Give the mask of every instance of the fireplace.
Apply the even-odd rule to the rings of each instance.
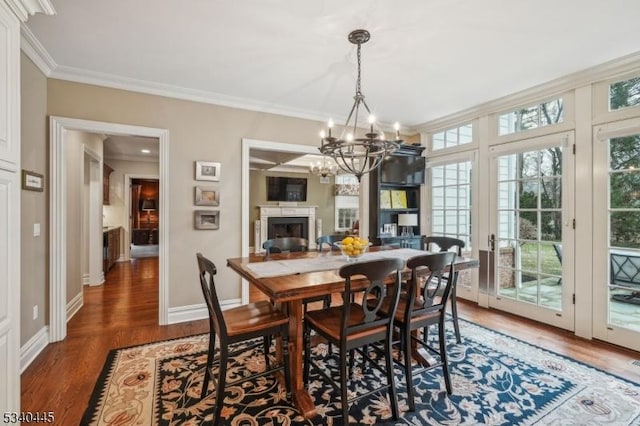
[[[269,217],[267,223],[268,227],[268,231],[267,235],[268,239],[288,237],[295,237],[308,239],[308,217]]]
[[[268,239],[280,237],[298,237],[307,239],[309,243],[309,249],[313,251],[316,247],[316,236],[322,234],[322,222],[320,219],[316,220],[316,212],[317,206],[275,205],[260,205],[260,220],[256,220],[254,224],[254,253],[263,253],[262,244]]]

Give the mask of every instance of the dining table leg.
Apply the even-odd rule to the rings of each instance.
[[[316,407],[309,393],[305,387],[303,376],[303,353],[304,349],[303,328],[303,305],[301,300],[291,300],[287,304],[289,319],[289,349],[291,381],[293,402],[297,409],[302,413],[305,418],[309,418],[316,415]]]

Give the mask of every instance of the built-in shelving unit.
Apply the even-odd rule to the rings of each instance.
[[[391,244],[406,247],[421,248],[420,223],[420,201],[421,186],[424,182],[424,162],[422,158],[423,146],[403,144],[393,155],[384,159],[380,166],[370,173],[369,210],[369,239],[375,244]],[[402,227],[398,226],[398,218],[399,214],[410,214],[415,215],[416,225],[409,227],[412,237],[402,236]],[[385,225],[394,224],[396,228],[396,236],[386,232]]]

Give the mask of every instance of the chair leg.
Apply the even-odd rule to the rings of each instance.
[[[345,352],[341,347],[340,354],[340,367],[341,399],[342,409],[343,423],[348,425],[349,421],[349,414],[348,393],[348,389],[347,385],[348,381],[347,370],[346,356]]]
[[[445,384],[447,392],[450,395],[452,391],[451,381],[448,366],[448,361],[445,336],[444,317],[438,325],[439,329],[439,346]]]
[[[311,340],[309,327],[305,321],[303,337],[304,339],[304,353],[303,376],[303,380],[305,384],[309,382],[310,358],[310,346]]]
[[[412,365],[411,367],[412,357],[412,344],[411,331],[407,324],[403,331],[404,349],[403,347],[404,357],[405,375],[406,381],[406,385],[408,397],[408,401],[409,411],[415,411],[415,399],[413,386]]]
[[[392,416],[393,420],[397,420],[399,412],[398,407],[397,393],[395,385],[393,365],[392,356],[392,343],[391,332],[388,336],[385,343],[385,357],[387,373],[387,379],[389,387],[389,395],[392,411]]]
[[[281,333],[283,347],[282,348],[283,363],[284,371],[287,400],[291,401],[291,377],[290,372],[289,353],[288,334],[285,327],[285,331]]]
[[[454,284],[451,294],[451,305],[452,319],[454,324],[454,328],[456,337],[456,341],[459,345],[461,342],[461,337],[459,327],[457,308],[456,287]],[[457,276],[455,279],[457,280]]]
[[[265,363],[266,368],[268,371],[271,367],[270,366],[270,360],[269,356],[271,343],[271,336],[264,335],[263,338],[264,351]]]
[[[220,419],[222,409],[224,402],[224,397],[226,381],[226,374],[228,359],[228,348],[221,344],[220,351],[220,360],[218,378],[216,385],[216,407],[213,422],[214,426],[221,424]]]
[[[207,360],[201,393],[201,399],[205,397],[207,393],[209,380],[210,380],[210,370],[213,364],[215,352],[215,333],[210,331],[209,342],[209,346]]]

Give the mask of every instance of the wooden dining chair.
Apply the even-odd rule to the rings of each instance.
[[[344,265],[339,270],[340,277],[345,279],[344,301],[349,301],[340,306],[333,306],[326,310],[310,311],[305,314],[304,329],[305,348],[304,357],[304,381],[308,382],[311,365],[336,389],[340,389],[343,421],[348,424],[350,402],[361,398],[370,396],[372,392],[388,388],[394,421],[398,419],[398,405],[393,371],[391,347],[392,339],[392,322],[400,291],[401,272],[404,267],[403,259],[380,259]],[[348,392],[347,355],[356,349],[362,356],[363,360],[386,375],[386,383],[372,391],[348,399]],[[311,354],[311,334],[312,330],[339,348],[340,385],[326,371],[313,361]],[[376,342],[384,342],[384,352],[385,366],[381,367],[360,348]],[[379,312],[383,300],[387,300],[388,313],[385,315]],[[386,281],[393,276],[393,283],[387,287]],[[362,289],[360,282],[363,278],[366,282],[366,286]],[[366,302],[358,304],[358,300]]]
[[[289,370],[288,333],[289,318],[267,301],[262,301],[222,311],[216,291],[214,277],[217,271],[215,265],[201,254],[197,253],[200,283],[209,314],[209,346],[204,378],[201,393],[201,399],[207,394],[209,381],[213,373],[214,368],[216,335],[219,340],[218,374],[215,383],[215,405],[214,425],[220,424],[220,416],[224,400],[225,386],[231,386],[243,382],[284,370],[285,382],[288,397],[290,395],[291,387]],[[265,367],[263,371],[248,375],[229,383],[226,382],[227,364],[230,358],[238,354],[262,345],[264,349]],[[271,337],[280,335],[282,339],[282,354],[283,362],[277,366],[271,367],[269,359],[269,352]],[[251,342],[248,346],[244,344],[241,350],[230,351],[230,345],[241,342],[246,342],[262,336],[262,341]]]
[[[438,367],[442,367],[446,390],[448,394],[452,393],[451,382],[448,367],[445,333],[446,304],[453,290],[455,253],[449,252],[438,253],[415,256],[407,260],[407,267],[411,269],[411,277],[408,283],[407,292],[402,294],[396,307],[393,324],[401,330],[400,348],[403,354],[403,362],[398,362],[404,367],[408,397],[409,411],[415,411],[413,376]],[[438,356],[440,361],[434,362],[430,360],[429,365],[415,370],[412,365],[413,347],[421,344],[429,352]],[[438,348],[434,347],[432,343],[428,341],[428,328],[433,325],[438,325]],[[393,311],[392,301],[386,300],[382,303],[381,312],[388,313]],[[418,275],[418,269],[429,268],[429,274],[424,281]],[[444,273],[446,268],[450,268],[448,274]],[[423,332],[421,338],[419,332],[421,328]]]
[[[317,238],[316,241],[317,247],[317,251],[322,251],[324,245],[328,245],[330,250],[334,251],[341,250],[332,243],[336,242],[340,242],[346,235],[325,235]]]
[[[453,248],[458,256],[462,257],[462,250],[465,246],[465,242],[459,239],[450,237],[436,236],[427,236],[424,241],[426,251],[436,251],[445,252],[449,251]],[[450,297],[451,313],[457,343],[461,343],[461,337],[459,329],[457,306],[457,300],[456,291],[458,276],[458,272],[454,272],[452,292]]]

